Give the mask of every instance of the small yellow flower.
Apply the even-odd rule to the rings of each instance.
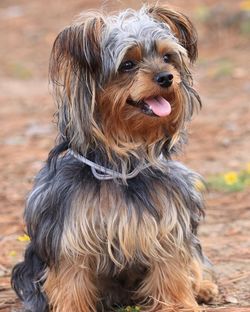
[[[243,0],[245,1],[241,1],[240,4],[240,8],[244,11],[250,11],[250,0]]]
[[[196,180],[194,186],[196,190],[201,192],[205,190],[206,188],[204,184],[201,180]]]
[[[29,242],[30,241],[30,237],[26,234],[22,235],[21,234],[18,238],[17,237],[18,241],[23,242]]]
[[[140,311],[140,307],[136,306],[135,305],[135,310],[138,311]]]
[[[13,250],[11,252],[10,250],[9,256],[12,257],[16,257],[17,256],[17,252]]]
[[[237,172],[232,171],[227,173],[224,176],[224,182],[228,185],[233,185],[237,183],[238,181],[238,176]]]

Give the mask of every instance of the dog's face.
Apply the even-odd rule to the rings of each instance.
[[[62,83],[59,97],[59,124],[63,137],[69,141],[72,147],[83,152],[89,147],[100,146],[110,154],[114,152],[121,156],[135,154],[138,149],[151,149],[151,153],[159,153],[164,145],[168,148],[176,143],[179,139],[187,121],[192,114],[195,103],[200,104],[199,96],[192,87],[192,78],[188,68],[190,63],[195,60],[197,53],[197,46],[196,33],[190,21],[183,15],[169,9],[158,7],[144,8],[139,11],[125,11],[116,16],[105,16],[99,15],[80,18],[77,22],[60,33],[55,42],[52,53],[51,62],[51,71],[52,81]]]

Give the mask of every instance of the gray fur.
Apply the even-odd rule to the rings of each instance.
[[[104,77],[108,77],[111,72],[117,71],[120,62],[128,49],[135,46],[142,46],[144,50],[145,56],[152,53],[154,50],[154,44],[156,40],[170,40],[177,43],[178,41],[172,33],[168,25],[155,21],[147,12],[146,7],[144,7],[140,10],[136,11],[129,9],[120,13],[121,14],[109,17],[105,20],[106,24],[103,32],[102,47],[102,51],[103,69]]]

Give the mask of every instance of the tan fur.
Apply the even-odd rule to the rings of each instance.
[[[185,98],[178,88],[181,81],[180,74],[173,65],[164,63],[161,55],[157,55],[149,60],[144,60],[144,66],[134,74],[119,74],[118,79],[106,86],[98,99],[97,113],[102,119],[102,132],[105,133],[105,148],[110,156],[112,150],[126,161],[131,154],[140,158],[144,158],[149,162],[156,165],[159,154],[155,147],[161,142],[162,147],[166,141],[166,132],[171,136],[173,141],[172,145],[178,141],[180,129],[184,127],[185,115]],[[127,104],[127,98],[137,101],[158,95],[165,97],[171,103],[172,109],[171,115],[163,118],[155,118],[142,114],[140,110]],[[164,71],[171,72],[174,76],[173,85],[169,88],[165,89],[156,84],[153,77],[158,73]],[[175,57],[180,58],[179,53],[182,53],[182,62],[185,62],[185,53],[182,47],[175,43],[171,43],[159,44],[159,53],[166,51],[170,53],[174,53]],[[124,60],[129,60],[137,61],[141,54],[139,47],[134,47],[125,55]],[[140,155],[138,152],[146,149],[147,153]]]
[[[159,20],[169,25],[175,35],[179,40],[182,46],[184,46],[188,53],[189,58],[192,62],[196,60],[198,54],[197,47],[197,34],[195,29],[188,17],[181,13],[174,10],[174,9],[167,7],[155,5],[149,8],[149,12],[154,18]]]
[[[49,303],[53,312],[96,312],[97,294],[96,286],[94,285],[93,276],[91,269],[91,259],[87,258],[83,258],[81,263],[74,262],[74,263],[62,260],[58,269],[54,268],[48,271],[46,281],[44,285],[44,290],[49,300]]]
[[[140,304],[145,307],[145,311],[173,311],[169,309],[174,306],[176,311],[199,311],[195,298],[196,291],[192,292],[192,283],[199,284],[199,266],[195,266],[191,255],[183,240],[182,228],[179,222],[185,222],[188,228],[190,220],[182,203],[177,194],[175,202],[169,202],[165,193],[161,192],[161,185],[157,187],[158,191],[157,196],[153,196],[162,217],[159,225],[155,220],[154,217],[144,211],[139,224],[138,218],[133,207],[127,207],[118,189],[114,189],[113,183],[111,193],[109,184],[105,183],[101,189],[100,197],[88,190],[83,194],[77,194],[72,205],[71,214],[66,224],[62,239],[62,252],[61,256],[64,260],[58,274],[51,272],[44,288],[49,296],[52,304],[56,307],[61,305],[58,296],[66,296],[67,288],[74,289],[74,295],[70,292],[69,298],[78,298],[76,302],[80,302],[79,307],[72,310],[66,305],[67,309],[62,307],[54,312],[84,311],[81,307],[88,302],[97,300],[95,291],[89,292],[93,287],[90,280],[98,276],[89,276],[90,268],[90,263],[85,263],[91,254],[91,262],[97,275],[105,274],[109,269],[111,260],[115,265],[117,274],[126,268],[129,263],[137,262],[142,263],[150,268],[149,272],[139,289],[135,293],[133,297],[139,301],[146,300]],[[54,287],[60,283],[60,291]],[[78,281],[82,282],[78,288]],[[91,312],[91,303],[87,303],[90,307]]]
[[[157,185],[157,209],[162,216],[159,225],[153,216],[146,211],[142,215],[140,221],[132,202],[128,207],[118,187],[113,183],[105,182],[101,187],[100,196],[98,196],[89,189],[76,195],[72,205],[70,216],[66,221],[65,228],[62,239],[62,256],[71,259],[76,257],[90,254],[94,254],[98,260],[103,252],[103,247],[107,251],[109,256],[116,264],[122,268],[126,266],[129,261],[134,261],[136,257],[143,263],[148,264],[148,257],[165,260],[175,249],[179,249],[182,254],[186,252],[185,245],[183,241],[183,234],[180,222],[185,223],[188,228],[190,220],[182,201],[177,199],[178,193],[175,197],[175,202],[169,200],[163,190],[161,185]],[[152,198],[156,198],[156,194],[152,194]],[[117,256],[111,250],[116,250]]]
[[[217,296],[219,292],[218,287],[213,281],[209,280],[203,280],[201,283],[200,288],[198,293],[197,298],[198,303],[203,303],[207,304],[214,300]]]
[[[168,40],[160,40],[156,42],[156,49],[159,54],[159,55],[163,56],[167,54],[171,54],[175,53],[177,54],[181,52],[182,54],[186,55],[186,50],[176,42]]]
[[[196,259],[187,263],[181,254],[175,254],[174,257],[165,258],[164,262],[155,261],[151,265],[150,273],[147,275],[139,289],[134,294],[134,298],[141,307],[141,311],[146,312],[180,312],[197,312],[203,309],[196,304],[195,298],[201,303],[208,303],[214,299],[218,293],[218,286],[209,280],[201,280],[202,271],[201,266]],[[60,268],[48,271],[44,288],[53,312],[92,312],[96,311],[96,305],[100,299],[100,295],[94,285],[96,282],[95,277],[91,272],[96,269],[96,263],[94,258],[88,257],[79,257],[72,259],[74,262],[67,260],[62,260]],[[191,282],[193,285],[193,293],[192,291]]]
[[[143,55],[141,49],[141,47],[136,45],[136,46],[133,47],[129,49],[128,50],[123,58],[123,61],[130,60],[134,60],[138,62],[142,61],[142,57]]]
[[[196,299],[198,303],[205,303],[207,304],[214,300],[218,294],[218,287],[212,280],[212,272],[205,267],[204,266],[201,262],[194,259],[193,258],[192,267],[192,273],[193,279],[192,281],[193,291],[195,295]]]
[[[146,308],[142,310],[151,312],[160,311],[190,311],[195,312],[200,310],[196,301],[191,287],[190,272],[188,272],[189,265],[178,253],[167,259],[163,262],[155,261],[149,275],[144,280],[140,288],[136,294],[139,298],[148,298],[142,301],[142,305]]]

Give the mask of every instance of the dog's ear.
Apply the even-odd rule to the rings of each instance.
[[[148,8],[148,13],[156,20],[165,23],[169,26],[173,33],[178,39],[181,45],[187,50],[188,56],[191,62],[194,62],[196,59],[198,54],[197,45],[197,33],[192,23],[187,16],[172,9],[165,7],[161,7],[156,5]]]
[[[82,17],[72,25],[64,29],[56,38],[52,49],[50,61],[50,77],[52,81],[57,83],[62,82],[65,83],[65,79],[69,78],[70,73],[75,74],[79,74],[83,72],[90,75],[94,78],[97,76],[101,69],[101,60],[100,49],[101,35],[104,24],[104,21],[101,16],[91,16],[86,18]],[[61,80],[61,82],[60,78],[65,78]]]
[[[79,145],[87,147],[93,136],[93,127],[94,121],[93,114],[96,101],[96,96],[102,70],[101,49],[101,41],[103,30],[105,26],[104,19],[99,13],[86,16],[82,16],[73,24],[62,31],[57,37],[55,41],[51,52],[49,73],[53,88],[56,101],[58,105],[58,122],[60,133],[64,140],[70,142],[71,146],[79,150]]]

